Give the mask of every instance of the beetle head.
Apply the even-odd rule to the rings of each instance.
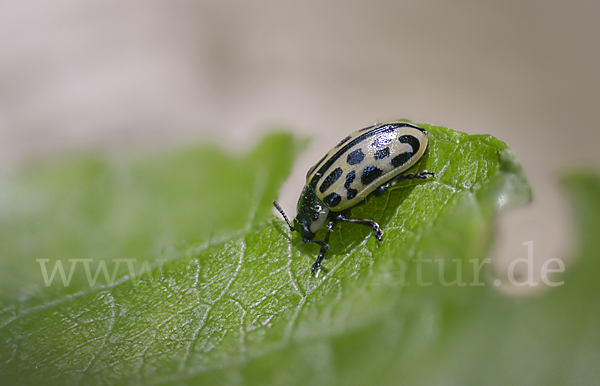
[[[297,207],[297,214],[294,220],[294,224],[303,238],[310,240],[314,239],[316,233],[324,224],[329,214],[329,210],[319,198],[317,197],[313,188],[307,185],[305,185],[298,202]]]

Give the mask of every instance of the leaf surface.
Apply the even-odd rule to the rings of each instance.
[[[372,196],[351,211],[355,217],[376,219],[385,231],[383,243],[378,243],[367,228],[353,223],[336,226],[330,241],[332,247],[324,262],[325,271],[316,279],[309,271],[319,249],[303,243],[280,219],[274,219],[270,206],[300,144],[284,134],[267,137],[254,152],[242,158],[230,157],[211,148],[117,165],[96,159],[91,170],[81,171],[85,162],[50,167],[41,174],[29,176],[18,187],[37,185],[42,192],[50,192],[49,204],[28,205],[30,197],[21,198],[22,213],[13,209],[10,214],[24,223],[11,239],[22,237],[28,224],[52,220],[58,213],[56,202],[70,208],[60,226],[33,228],[47,237],[40,239],[54,247],[54,261],[93,255],[94,261],[108,258],[97,251],[99,244],[111,248],[116,257],[156,260],[169,251],[165,262],[152,265],[151,274],[119,276],[119,280],[90,287],[83,269],[74,270],[74,287],[43,286],[39,265],[29,263],[39,254],[13,244],[10,257],[23,260],[23,273],[12,278],[23,301],[6,289],[0,331],[0,373],[22,384],[298,384],[499,384],[582,383],[593,375],[585,365],[596,358],[593,328],[598,308],[580,310],[592,280],[587,256],[564,279],[566,284],[541,297],[521,304],[498,294],[487,279],[484,259],[493,238],[493,220],[501,208],[529,201],[530,189],[510,149],[503,142],[486,135],[468,135],[440,127],[424,125],[430,134],[431,148],[416,169],[436,172],[434,180],[406,182],[380,196]],[[597,230],[599,225],[588,217],[600,211],[591,191],[599,186],[582,176],[570,181],[571,191],[597,211],[579,214]],[[76,204],[60,198],[76,186],[81,189]],[[101,187],[113,193],[104,202],[92,193]],[[585,317],[584,328],[575,329],[575,312]],[[596,241],[586,232],[583,245]],[[86,226],[79,229],[68,218]]]

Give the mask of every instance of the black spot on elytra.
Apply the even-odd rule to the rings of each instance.
[[[418,139],[411,135],[401,135],[398,140],[402,143],[408,143],[412,148],[412,154],[417,153],[420,148],[420,142]]]
[[[383,174],[382,170],[374,166],[369,166],[364,169],[361,176],[361,181],[363,185],[368,185]]]
[[[344,186],[346,188],[347,192],[347,199],[350,200],[354,198],[358,194],[357,190],[350,187],[353,182],[354,182],[356,175],[355,171],[353,169],[351,172],[347,174],[346,179]]]
[[[347,141],[351,139],[351,136],[347,136],[347,137],[341,140],[336,146],[336,148],[340,147],[342,145],[347,142]]]
[[[411,158],[413,154],[410,152],[404,152],[392,158],[391,162],[392,164],[395,168],[399,167],[403,165]]]
[[[347,159],[347,163],[351,165],[354,165],[360,163],[364,159],[365,155],[362,150],[360,148],[348,154]]]
[[[324,180],[319,189],[320,192],[323,193],[334,183],[339,179],[343,172],[341,168],[338,167],[329,174]]]
[[[405,164],[420,148],[420,141],[412,135],[404,135],[398,138],[401,143],[406,143],[410,145],[413,151],[407,151],[399,154],[391,160],[392,165],[396,168],[401,166]]]
[[[330,194],[324,198],[323,202],[329,207],[334,207],[338,205],[341,201],[341,197],[339,194],[335,193],[332,193]]]
[[[386,148],[378,150],[374,153],[374,159],[376,160],[380,160],[390,156],[390,149],[391,148],[387,147]]]

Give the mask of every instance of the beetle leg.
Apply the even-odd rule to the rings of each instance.
[[[374,192],[375,195],[378,196],[382,194],[386,191],[387,191],[390,186],[392,186],[392,183],[389,183],[382,185],[375,189]]]
[[[309,243],[316,244],[321,246],[319,254],[315,262],[312,267],[312,273],[316,273],[317,277],[321,269],[321,263],[323,259],[325,254],[329,248],[329,243],[328,245],[330,234],[332,229],[335,224],[335,222],[333,219],[328,222],[328,229],[324,241],[318,240],[312,240],[304,239],[304,243]]]
[[[346,217],[342,214],[338,214],[335,219],[338,221],[342,221],[346,222],[357,223],[363,224],[372,228],[375,233],[375,236],[378,241],[382,241],[383,230],[380,228],[378,223],[370,219],[360,219],[348,218]]]
[[[428,175],[435,176],[435,173],[424,170],[416,174],[411,173],[407,174],[402,174],[395,177],[387,183],[379,187],[375,191],[375,195],[380,195],[386,191],[392,186],[403,180],[408,179],[408,180],[413,179],[426,179]]]
[[[427,179],[427,175],[431,175],[433,178],[435,175],[435,173],[424,170],[416,174],[414,174],[410,173],[406,175],[402,175],[402,177],[405,177],[399,180],[406,179]]]

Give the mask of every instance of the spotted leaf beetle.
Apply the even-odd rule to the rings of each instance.
[[[312,268],[312,272],[318,275],[325,254],[329,248],[329,237],[332,229],[337,222],[349,222],[363,224],[372,228],[378,241],[382,241],[383,232],[375,221],[368,219],[347,218],[348,210],[362,201],[372,192],[381,193],[399,181],[406,179],[426,179],[428,175],[435,176],[432,172],[424,171],[414,174],[405,172],[421,159],[428,147],[429,143],[427,132],[416,125],[404,122],[394,122],[373,125],[354,132],[343,139],[309,170],[306,176],[306,182],[297,204],[297,213],[292,224],[276,200],[273,204],[281,214],[292,232],[297,230],[304,242],[320,245],[320,252]],[[316,233],[327,221],[327,232],[324,240],[315,240]]]

